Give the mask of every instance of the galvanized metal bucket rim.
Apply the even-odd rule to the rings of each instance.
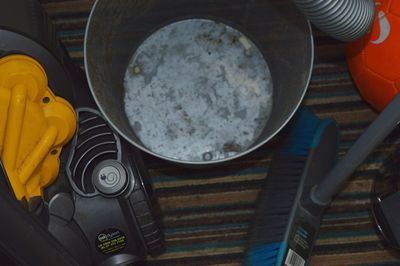
[[[137,143],[131,139],[118,128],[105,111],[95,93],[92,84],[88,67],[87,56],[87,43],[90,26],[97,4],[102,0],[96,0],[92,8],[85,28],[84,45],[84,62],[85,72],[90,90],[93,97],[100,111],[116,132],[132,145],[144,152],[156,157],[175,163],[182,165],[203,166],[209,166],[219,164],[240,158],[256,150],[268,142],[278,134],[290,121],[302,103],[311,80],[314,58],[314,44],[311,23],[305,18],[309,34],[310,48],[310,63],[307,67],[309,71],[305,84],[305,87],[299,100],[288,117],[276,131],[267,138],[259,143],[235,155],[218,160],[206,161],[194,161],[180,160],[172,158],[156,153]]]

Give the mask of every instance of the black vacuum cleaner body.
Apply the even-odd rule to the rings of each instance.
[[[152,213],[151,194],[150,187],[144,183],[149,177],[140,156],[139,151],[133,149],[114,132],[97,110],[90,108],[78,108],[77,112],[78,126],[75,136],[65,152],[67,156],[64,172],[59,176],[59,180],[47,190],[49,219],[48,229],[61,243],[65,243],[66,248],[83,264],[108,265],[123,265],[130,263],[143,261],[146,253],[154,254],[160,252],[163,247],[163,236]],[[72,193],[67,189],[72,186]]]
[[[36,204],[32,210],[41,217],[50,232],[80,265],[120,265],[142,263],[147,253],[158,254],[163,248],[163,235],[153,214],[154,199],[147,170],[144,165],[139,151],[124,141],[111,128],[98,110],[92,98],[81,70],[74,67],[66,52],[59,44],[49,23],[38,2],[34,0],[1,1],[0,11],[0,56],[12,54],[24,54],[36,59],[46,71],[50,86],[55,94],[66,99],[75,107],[77,116],[77,131],[72,141],[65,147],[61,156],[60,174],[55,183],[45,191],[43,204]]]

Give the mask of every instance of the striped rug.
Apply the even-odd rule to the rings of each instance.
[[[155,258],[148,258],[148,265],[241,265],[249,226],[253,218],[255,200],[267,175],[273,146],[269,144],[240,159],[212,169],[194,170],[177,167],[149,156],[144,157],[148,164],[163,213],[163,222],[165,229],[167,248],[165,254]],[[396,252],[387,247],[374,228],[370,212],[370,204],[371,190],[377,170],[381,169],[384,161],[399,141],[400,131],[395,132],[381,145],[374,152],[357,171],[337,196],[324,216],[321,228],[313,254],[311,265],[354,265],[377,266],[400,265],[400,252]],[[344,45],[327,37],[319,32],[315,32],[316,53],[313,77],[304,104],[322,118],[333,117],[340,124],[341,136],[340,154],[342,156],[377,115],[362,100],[353,84],[346,65],[344,54]],[[79,66],[83,66],[82,49],[85,25],[93,0],[76,0],[62,1],[42,0],[43,6],[53,20],[59,37],[65,45],[74,61]]]

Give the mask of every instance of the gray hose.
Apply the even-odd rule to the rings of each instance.
[[[356,169],[366,158],[400,123],[400,94],[398,94],[390,103],[373,122],[363,134],[357,140],[350,149],[325,178],[318,187],[313,190],[311,197],[314,202],[319,205],[328,205],[332,198]]]
[[[296,5],[309,20],[318,28],[332,37],[342,41],[353,41],[359,38],[368,32],[370,29],[374,20],[375,12],[375,5],[374,0],[293,0]]]

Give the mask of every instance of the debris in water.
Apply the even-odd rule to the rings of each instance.
[[[182,116],[183,120],[190,124],[192,121],[190,117],[186,111],[182,111]]]
[[[203,160],[206,161],[211,161],[213,157],[211,152],[207,152],[203,154]]]
[[[141,73],[141,70],[139,66],[137,65],[136,64],[133,68],[133,72],[136,76],[137,75]]]
[[[240,145],[232,141],[233,142],[226,142],[223,146],[223,150],[226,152],[240,152],[242,149]]]

